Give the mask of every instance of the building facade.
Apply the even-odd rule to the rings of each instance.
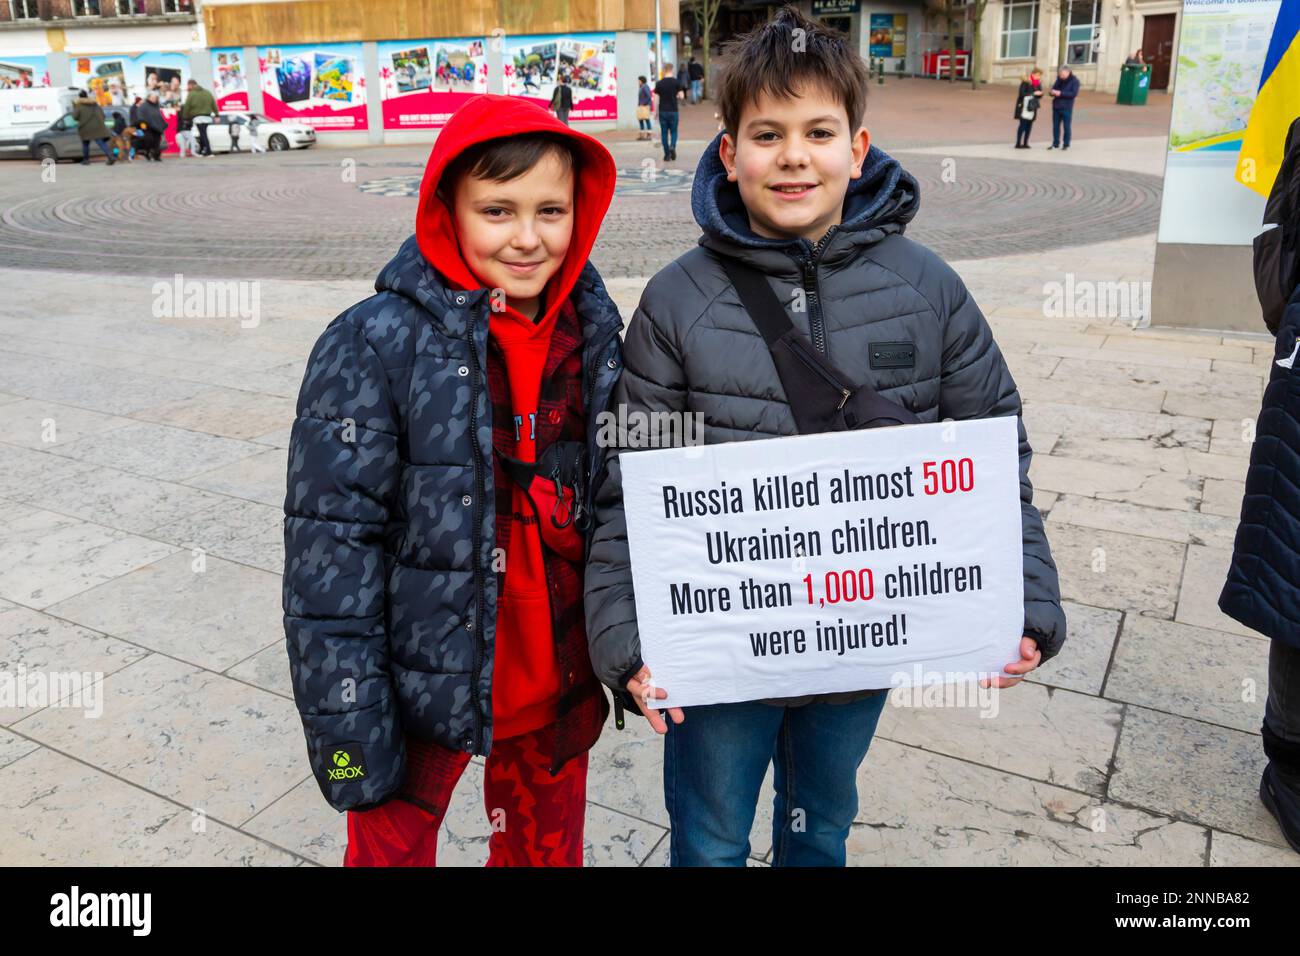
[[[590,129],[635,126],[637,75],[652,75],[660,36],[666,62],[676,62],[679,21],[678,0],[555,0],[519,5],[491,0],[204,0],[0,0],[0,86],[45,85],[85,88],[107,105],[160,89],[164,107],[176,106],[189,78],[212,89],[222,112],[248,110],[317,128],[322,145],[430,140],[465,98],[487,92],[525,97],[546,106],[559,83],[567,81],[573,94],[572,122]]]
[[[1140,49],[1152,67],[1151,90],[1166,90],[1171,86],[1183,0],[987,0],[983,3],[954,0],[798,0],[797,7],[847,34],[863,57],[883,66],[886,73],[919,76],[947,75],[948,25],[951,21],[956,75],[967,80],[972,69],[984,83],[1014,84],[1036,64],[1050,76],[1061,62],[1069,64],[1085,89],[1116,92],[1125,59]],[[760,0],[725,0],[713,33],[711,51],[716,55],[733,29],[738,32],[778,9],[781,4]],[[687,11],[683,23],[688,43],[701,42],[694,18]],[[979,15],[978,56],[971,56],[976,35],[974,20]]]

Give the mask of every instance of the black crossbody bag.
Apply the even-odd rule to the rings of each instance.
[[[769,349],[800,434],[808,434],[922,423],[917,415],[880,395],[867,385],[855,385],[815,349],[805,336],[793,326],[785,310],[762,273],[720,255],[719,260],[733,283],[744,307],[762,335]]]

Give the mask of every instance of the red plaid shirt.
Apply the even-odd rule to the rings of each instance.
[[[594,745],[608,712],[608,704],[591,668],[587,645],[583,599],[583,562],[571,561],[543,545],[543,560],[552,618],[552,633],[559,667],[560,695],[556,716],[553,771]],[[566,300],[560,309],[548,346],[538,399],[535,445],[536,458],[555,441],[585,441],[587,425],[584,404],[582,366],[582,338],[578,317],[572,303]],[[489,339],[488,382],[493,411],[494,447],[501,453],[515,457],[516,442],[514,416],[507,373],[499,345]],[[494,454],[496,509],[496,547],[508,555],[512,530],[519,521],[550,520],[549,510],[539,515],[515,513],[513,506],[515,484]],[[503,592],[507,570],[500,574],[498,594]]]

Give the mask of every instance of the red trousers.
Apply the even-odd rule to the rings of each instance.
[[[550,726],[515,737],[494,741],[484,767],[484,805],[491,828],[487,866],[582,866],[588,754],[571,759],[554,778],[549,771],[554,728]],[[469,762],[469,754],[407,737],[408,769],[402,795],[368,811],[348,811],[348,842],[344,866],[435,866],[439,831],[454,788]]]

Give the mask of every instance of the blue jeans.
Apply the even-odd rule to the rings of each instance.
[[[1053,146],[1070,146],[1071,132],[1072,110],[1053,110],[1052,114],[1053,134]],[[1064,131],[1064,136],[1062,141],[1062,126]]]
[[[695,104],[699,103],[702,98],[702,80],[692,80],[690,84],[690,90],[691,102]]]
[[[679,113],[675,111],[666,111],[660,110],[659,117],[659,123],[661,131],[661,138],[665,155],[671,150],[675,151],[677,145]],[[671,146],[670,143],[670,132],[671,134]]]
[[[670,862],[672,866],[744,866],[750,851],[749,837],[767,765],[774,764],[773,866],[844,866],[849,829],[858,811],[856,773],[867,752],[888,694],[880,694],[844,704],[815,703],[791,708],[751,702],[685,708],[684,724],[668,723],[664,764],[665,801],[671,825]]]
[[[108,140],[105,138],[98,138],[95,142],[108,160],[113,158],[108,146]],[[90,141],[82,139],[82,146],[83,162],[89,162]]]

